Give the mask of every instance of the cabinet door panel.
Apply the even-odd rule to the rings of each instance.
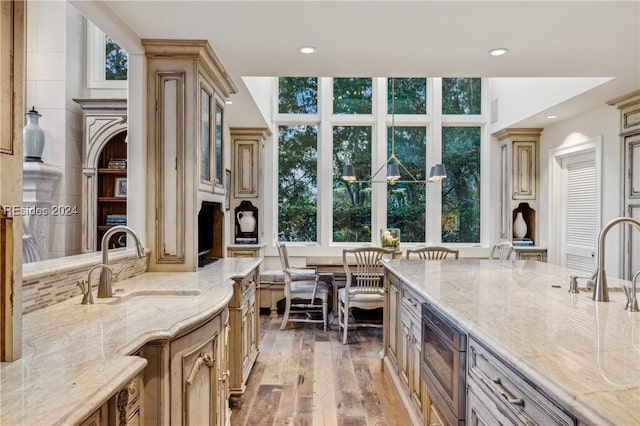
[[[513,147],[513,186],[513,199],[518,200],[527,199],[531,200],[535,199],[536,189],[536,178],[535,167],[536,163],[535,152],[536,144],[533,142],[514,142]]]
[[[171,343],[171,425],[195,425],[200,426],[217,424],[218,394],[218,376],[220,372],[218,350],[219,323],[203,327]]]

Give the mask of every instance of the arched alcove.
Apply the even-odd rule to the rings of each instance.
[[[127,132],[127,99],[74,99],[83,109],[84,122],[83,173],[82,184],[83,188],[82,231],[82,252],[92,252],[98,250],[100,231],[104,232],[106,226],[106,214],[122,214],[114,212],[108,213],[98,208],[98,198],[108,197],[115,198],[115,181],[117,177],[126,178],[126,172],[122,175],[122,170],[109,171],[109,159],[114,158],[127,158],[126,136]],[[101,183],[106,186],[109,181],[113,186],[112,192],[107,192],[106,187],[100,187]],[[126,199],[113,202],[123,204],[126,213]],[[111,148],[112,141],[121,141],[116,143]],[[115,145],[119,147],[116,154]]]

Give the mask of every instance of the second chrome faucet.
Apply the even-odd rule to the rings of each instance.
[[[109,257],[108,242],[111,236],[119,232],[123,232],[127,233],[133,237],[135,241],[136,256],[140,258],[144,256],[144,249],[137,234],[129,226],[119,225],[111,228],[105,233],[101,241],[102,259],[102,264],[108,266],[109,264]],[[103,268],[101,272],[97,297],[100,298],[105,298],[112,297],[112,281],[113,271],[109,268]]]

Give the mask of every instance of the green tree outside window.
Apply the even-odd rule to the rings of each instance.
[[[318,128],[314,125],[286,125],[279,126],[278,133],[278,189],[278,217],[279,241],[312,242],[317,242],[317,198],[318,194],[317,181],[317,136]]]
[[[370,180],[371,160],[371,150],[372,128],[368,126],[335,126],[333,132],[333,242],[371,242],[371,182],[348,183],[342,180],[342,172],[344,165],[351,164],[361,175],[356,177],[360,180]]]
[[[372,114],[372,78],[333,78],[333,114]]]
[[[316,77],[280,77],[279,81],[278,112],[282,114],[313,114],[317,113],[318,97],[318,82]]]
[[[456,115],[476,115],[481,114],[481,78],[442,78],[442,113]]]
[[[443,127],[442,132],[442,159],[447,171],[447,178],[442,181],[442,242],[448,243],[463,242],[480,242],[480,142],[481,128],[477,126],[467,127]]]
[[[425,242],[426,207],[426,196],[425,183],[406,183],[400,182],[393,185],[387,184],[387,227],[401,229],[401,242]],[[401,127],[395,126],[395,154],[416,180],[426,180],[426,127]],[[391,155],[391,136],[392,128],[388,126],[387,133],[388,145],[387,154]],[[411,180],[411,177],[400,167],[401,180]],[[379,174],[384,176],[384,171]]]
[[[107,35],[105,38],[105,45],[106,49],[105,62],[106,80],[127,80],[128,64],[128,53],[116,43]]]
[[[388,78],[387,103],[388,101],[387,110],[388,114],[396,113],[394,114],[426,114],[426,103],[427,99],[426,78]],[[391,98],[395,88],[395,99]]]

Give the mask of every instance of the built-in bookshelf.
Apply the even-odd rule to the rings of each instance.
[[[126,131],[114,136],[104,147],[99,157],[97,173],[98,183],[96,218],[97,248],[100,251],[102,238],[106,231],[116,225],[126,225],[127,185],[127,158]],[[126,246],[126,237],[124,233],[117,233],[109,239],[109,248],[113,248]]]

